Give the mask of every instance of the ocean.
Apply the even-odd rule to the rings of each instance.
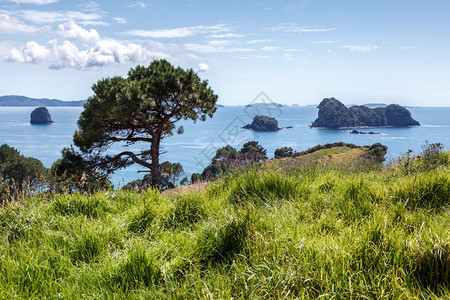
[[[161,161],[179,162],[183,165],[187,178],[194,172],[200,173],[209,163],[218,148],[229,144],[239,149],[245,141],[256,140],[266,149],[269,157],[273,157],[275,149],[285,146],[291,147],[296,151],[305,150],[316,145],[341,141],[358,145],[369,145],[379,142],[388,146],[388,159],[393,159],[405,153],[410,149],[417,154],[425,143],[442,143],[448,150],[450,146],[450,107],[408,107],[414,119],[421,123],[421,127],[373,128],[363,128],[358,131],[374,131],[380,135],[358,134],[350,134],[348,129],[331,130],[327,129],[313,129],[308,126],[317,118],[317,108],[313,106],[293,106],[285,107],[267,106],[251,107],[229,106],[219,108],[212,118],[204,122],[180,121],[178,125],[184,125],[184,134],[171,136],[162,141],[161,148],[164,152],[160,157]],[[61,156],[60,151],[73,143],[73,134],[77,127],[77,121],[83,107],[47,107],[55,123],[48,125],[30,125],[30,114],[35,107],[0,107],[0,144],[7,144],[19,150],[21,154],[39,159],[47,168]],[[241,128],[250,122],[255,114],[269,115],[278,119],[280,127],[293,127],[274,132],[256,132]],[[115,186],[122,186],[131,180],[142,178],[143,174],[137,172],[143,168],[135,165],[124,170],[120,170],[111,176],[111,180]],[[149,147],[143,143],[128,148],[138,150]],[[122,147],[116,146],[110,152],[120,151]]]

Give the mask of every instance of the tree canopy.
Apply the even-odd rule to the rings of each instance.
[[[256,141],[250,141],[245,143],[239,151],[231,146],[230,145],[217,149],[215,156],[212,158],[211,162],[203,171],[201,175],[195,173],[191,178],[191,182],[196,182],[200,180],[213,179],[217,178],[233,169],[254,164],[267,159],[266,149],[265,149]]]
[[[83,153],[91,155],[97,162],[96,166],[110,172],[123,167],[136,163],[150,170],[152,186],[158,188],[161,172],[159,163],[160,143],[162,139],[172,135],[176,128],[179,133],[183,133],[182,127],[177,129],[175,123],[182,119],[199,120],[203,121],[212,116],[216,109],[215,105],[218,97],[208,85],[208,80],[203,80],[191,69],[185,70],[179,67],[175,67],[165,60],[158,60],[152,62],[148,67],[138,66],[130,70],[127,78],[116,77],[99,80],[93,87],[94,95],[89,98],[78,121],[79,128],[74,135],[74,142]],[[105,154],[105,150],[109,150],[112,144],[120,144],[126,147],[141,142],[148,143],[149,147],[136,152],[126,149],[113,154]]]
[[[60,191],[64,190],[90,192],[110,187],[111,184],[106,173],[96,172],[90,161],[86,159],[72,147],[68,148],[66,147],[61,151],[62,157],[53,163],[51,167],[52,182],[53,188]]]
[[[3,202],[2,198],[12,198],[16,197],[21,193],[25,191],[28,192],[32,189],[38,188],[44,184],[47,174],[47,170],[39,160],[31,157],[25,157],[16,149],[5,144],[0,146],[0,172],[1,174],[0,203]]]

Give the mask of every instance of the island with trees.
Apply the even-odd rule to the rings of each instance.
[[[384,127],[407,126],[420,126],[420,123],[413,119],[410,112],[405,108],[396,104],[391,104],[385,107],[367,108],[369,107],[363,105],[347,107],[337,99],[333,98],[326,98],[318,105],[318,118],[312,123],[311,127],[328,128]]]
[[[256,131],[270,132],[271,131],[278,131],[282,129],[278,127],[278,122],[275,118],[267,116],[261,115],[257,115],[253,118],[253,122],[242,127],[245,129],[250,129]]]

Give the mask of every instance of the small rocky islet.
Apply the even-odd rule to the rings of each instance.
[[[30,115],[30,123],[33,124],[49,124],[54,123],[54,122],[51,117],[50,113],[46,107],[39,107],[35,109],[34,109]]]
[[[261,115],[257,115],[253,118],[253,122],[242,127],[245,129],[250,129],[255,131],[270,132],[282,130],[278,126],[278,122],[275,118],[267,116]]]

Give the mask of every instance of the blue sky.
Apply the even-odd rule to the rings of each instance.
[[[347,104],[359,104],[379,102],[421,106],[450,106],[450,0],[347,0],[203,1],[175,0],[120,1],[14,0],[0,0],[0,95],[18,94],[27,96],[74,100],[85,99],[92,94],[91,87],[98,79],[119,75],[125,77],[129,68],[139,65],[148,65],[152,59],[166,58],[175,65],[196,70],[201,77],[209,80],[211,86],[219,96],[219,103],[227,105],[242,105],[252,102],[261,91],[278,103],[303,105],[319,103],[324,97],[335,97]]]

